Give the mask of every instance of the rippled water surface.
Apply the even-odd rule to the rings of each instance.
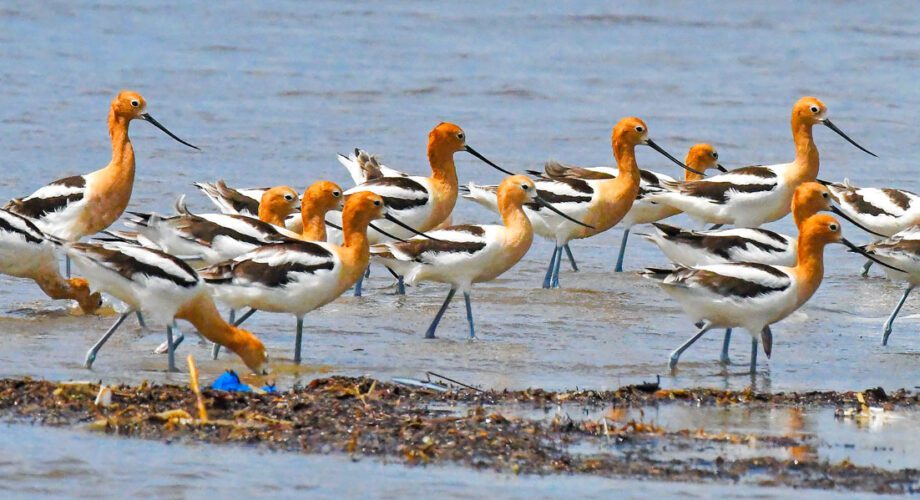
[[[642,116],[656,141],[680,157],[696,141],[712,142],[727,166],[789,161],[793,154],[788,122],[790,104],[804,94],[823,98],[836,124],[881,157],[868,157],[823,128],[816,131],[824,178],[918,190],[916,152],[920,146],[920,89],[912,83],[920,66],[920,13],[910,1],[872,8],[856,2],[773,2],[752,5],[621,2],[608,6],[568,2],[539,5],[514,1],[498,11],[491,2],[437,3],[395,2],[365,6],[332,2],[286,2],[189,5],[183,2],[130,5],[80,0],[60,3],[6,2],[0,8],[0,166],[0,200],[28,194],[46,181],[102,167],[110,158],[104,120],[109,100],[121,88],[137,89],[147,97],[149,111],[178,135],[202,147],[200,154],[182,147],[142,122],[131,127],[139,171],[130,209],[169,211],[177,194],[187,193],[193,210],[213,210],[190,183],[221,178],[234,185],[290,184],[300,189],[320,177],[350,183],[334,154],[359,147],[381,154],[387,164],[411,172],[426,173],[426,133],[442,119],[464,126],[471,145],[510,170],[534,169],[550,158],[581,164],[610,164],[609,128],[623,115]],[[460,301],[445,315],[438,340],[424,341],[421,335],[447,291],[443,286],[424,284],[397,298],[387,273],[375,269],[364,299],[344,298],[308,316],[303,368],[290,366],[294,318],[259,314],[247,324],[268,343],[281,386],[326,373],[417,376],[429,369],[486,387],[609,388],[662,375],[663,386],[746,387],[747,336],[735,335],[734,366],[726,372],[717,363],[721,339],[714,333],[685,354],[677,374],[666,372],[667,354],[693,331],[675,303],[634,272],[612,273],[619,228],[572,245],[583,271],[562,273],[562,290],[538,289],[552,247],[540,240],[515,270],[473,292],[480,340],[469,343]],[[879,275],[858,278],[859,260],[839,248],[828,248],[825,283],[806,307],[774,328],[773,360],[761,360],[757,389],[770,391],[920,386],[919,302],[907,302],[888,347],[880,346],[881,325],[901,290]],[[69,379],[185,381],[185,375],[166,375],[164,357],[152,354],[163,333],[130,327],[110,341],[91,373],[81,369],[82,355],[113,318],[71,317],[63,304],[51,304],[31,284],[0,276],[0,375]],[[196,355],[205,378],[242,365],[232,357],[207,362],[208,345],[191,338],[179,351]],[[626,258],[628,270],[667,263],[655,248],[634,235]],[[458,156],[460,182],[496,182],[500,175],[469,156]],[[459,201],[455,221],[492,221],[496,217],[472,204]],[[654,152],[642,150],[639,165],[675,175],[675,169]],[[866,242],[866,236],[847,226],[851,239]],[[791,233],[790,220],[771,226]]]

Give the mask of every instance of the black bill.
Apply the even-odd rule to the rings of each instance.
[[[564,218],[572,222],[587,228],[594,229],[594,226],[589,225],[579,221],[567,215],[558,209],[548,202],[536,195],[533,199],[534,202],[554,212]]]
[[[685,165],[685,164],[674,157],[650,139],[646,139],[645,144],[658,152],[676,164],[685,169],[691,172],[701,175],[705,175],[703,172],[696,170]]]
[[[156,120],[148,113],[144,113],[139,116],[146,121],[147,121],[155,126],[172,138],[177,141],[187,146],[197,150],[201,149],[181,139],[166,128]]]
[[[876,232],[871,230],[867,228],[850,217],[837,207],[835,206],[831,206],[830,211],[835,214],[848,221],[857,227],[868,233],[884,238],[887,238],[887,236]]]
[[[890,265],[878,259],[861,248],[855,245],[844,238],[845,239],[841,239],[841,243],[846,246],[851,250],[856,253],[860,254],[868,259],[893,270],[907,274],[909,274],[906,271]]]
[[[841,130],[828,119],[823,119],[822,123],[842,137],[847,141],[859,149],[868,154],[874,157],[878,156],[860,145],[853,140],[849,137]]]
[[[508,175],[515,175],[515,174],[501,167],[489,160],[470,146],[466,145],[465,147],[465,151],[489,165],[498,170]]]
[[[385,214],[384,217],[387,220],[417,235],[422,236],[431,240],[436,241],[442,241],[435,238],[431,237],[424,233],[420,232],[408,225],[400,221],[396,218],[389,214]],[[389,237],[393,236],[388,235],[375,227],[373,228]]]
[[[717,164],[716,167],[719,171],[724,172],[728,172],[728,171],[725,167],[720,164]]]

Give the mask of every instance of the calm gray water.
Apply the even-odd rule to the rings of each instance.
[[[489,1],[441,5],[411,1],[364,6],[335,2],[193,5],[181,2],[140,5],[79,0],[59,3],[5,2],[0,9],[0,140],[3,152],[0,200],[29,193],[48,180],[100,168],[110,159],[104,119],[112,96],[121,88],[137,89],[147,98],[149,111],[178,135],[204,148],[200,153],[186,149],[142,122],[131,127],[138,158],[138,181],[130,209],[169,211],[176,196],[187,192],[192,209],[212,210],[190,185],[193,181],[223,178],[233,185],[289,184],[301,188],[320,178],[349,182],[334,156],[358,146],[382,155],[387,164],[411,172],[427,173],[426,132],[443,119],[464,126],[471,145],[508,169],[536,168],[549,158],[584,164],[610,163],[609,129],[619,118],[633,114],[647,120],[652,137],[679,157],[696,141],[715,143],[726,166],[789,161],[793,157],[788,121],[790,105],[803,94],[823,98],[836,124],[881,157],[866,156],[826,129],[816,130],[824,178],[918,190],[915,153],[920,147],[920,89],[912,83],[920,66],[920,13],[910,1],[870,8],[859,2],[772,2],[756,5],[619,2],[613,7],[565,1],[542,5],[514,1],[498,12]],[[474,294],[480,341],[467,343],[461,303],[456,303],[441,325],[441,340],[425,341],[420,337],[447,290],[437,284],[411,288],[407,297],[394,297],[389,278],[375,270],[365,299],[344,298],[308,316],[304,368],[290,367],[294,319],[278,315],[257,315],[249,324],[269,345],[280,385],[324,373],[418,376],[428,369],[488,387],[609,388],[663,375],[664,386],[746,387],[747,336],[736,334],[735,367],[726,375],[717,364],[720,339],[715,334],[685,354],[678,374],[666,373],[667,354],[693,330],[674,302],[634,273],[611,273],[620,231],[573,244],[583,272],[564,272],[562,291],[537,289],[552,248],[538,240],[522,263],[494,283],[477,287]],[[887,348],[880,347],[880,329],[901,288],[879,276],[858,278],[859,259],[829,247],[826,282],[803,311],[775,327],[774,359],[762,363],[757,383],[760,390],[855,389],[881,385],[888,389],[920,386],[919,302],[909,301]],[[22,281],[0,276],[0,376],[27,375],[58,379],[185,381],[184,375],[164,375],[165,359],[151,354],[163,334],[131,329],[114,338],[90,373],[80,368],[83,354],[112,318],[75,318]],[[241,364],[230,357],[210,363],[204,343],[187,342],[179,354],[194,353],[206,378]],[[627,269],[666,264],[653,246],[633,237],[627,256]],[[496,182],[500,175],[471,157],[458,157],[461,181]],[[493,221],[495,217],[471,203],[460,202],[456,221]],[[653,151],[640,151],[641,166],[677,175],[675,169]],[[782,221],[772,227],[791,233],[792,222]],[[847,228],[851,240],[868,241],[864,235]]]

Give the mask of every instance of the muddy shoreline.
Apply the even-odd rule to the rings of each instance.
[[[693,482],[736,483],[890,493],[915,492],[920,484],[920,469],[893,470],[855,465],[846,460],[835,463],[808,458],[808,453],[786,460],[764,452],[763,456],[706,459],[694,456],[693,450],[716,443],[754,444],[758,450],[807,448],[807,435],[786,435],[711,433],[703,429],[665,429],[639,419],[622,420],[617,417],[617,409],[669,405],[709,405],[832,408],[843,418],[857,418],[870,407],[885,411],[915,411],[920,401],[920,394],[906,391],[818,392],[765,394],[704,389],[660,390],[654,384],[624,387],[616,391],[549,392],[537,389],[522,391],[483,391],[455,387],[445,392],[364,378],[335,377],[318,379],[290,391],[271,394],[239,393],[205,390],[201,393],[208,421],[200,420],[195,393],[186,386],[148,385],[112,387],[111,405],[95,405],[100,386],[90,383],[61,383],[23,379],[0,379],[0,419],[95,431],[122,436],[156,440],[242,445],[287,452],[349,455],[354,458],[371,457],[412,465],[447,463],[514,474],[587,474],[608,477]],[[564,413],[548,419],[503,415],[503,408],[547,409],[562,406],[611,410],[601,418],[573,419]],[[653,452],[661,445],[689,450],[685,459],[662,459]]]

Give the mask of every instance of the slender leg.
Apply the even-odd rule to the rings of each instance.
[[[555,266],[555,262],[558,255],[559,249],[558,247],[555,247],[548,267],[546,273],[543,283],[542,288],[546,289],[550,288],[553,272]]]
[[[908,285],[892,313],[884,325],[882,345],[887,345],[889,337],[892,331],[893,321],[899,313],[907,298],[913,288],[913,285]]]
[[[464,297],[467,315],[467,319],[469,324],[470,334],[470,339],[476,339],[473,316],[471,303],[470,292],[464,292]]]
[[[296,335],[295,339],[294,364],[300,364],[301,362],[302,335],[303,331],[303,317],[298,315],[297,320]]]
[[[167,333],[168,355],[168,371],[173,372],[178,371],[175,364],[175,346],[173,336],[173,323],[167,326],[166,335]]]
[[[863,264],[862,270],[860,275],[863,277],[867,277],[869,272],[869,270],[873,264],[873,261],[869,260],[868,259],[864,265]]]
[[[84,367],[88,369],[91,369],[94,362],[99,351],[120,326],[133,311],[128,311],[119,316],[119,317],[116,321],[105,333],[88,351],[85,358]]]
[[[393,277],[397,279],[397,295],[405,295],[405,289],[404,278],[388,267],[387,269]]]
[[[630,232],[630,228],[625,228],[622,238],[620,247],[614,271],[617,272],[623,272],[623,266],[622,268],[626,247],[627,242]]]
[[[172,328],[176,334],[175,339],[173,343],[173,348],[178,347],[184,340],[184,334],[179,328],[176,322],[174,320],[172,323]],[[157,347],[154,351],[157,354],[161,354],[168,353],[169,347],[168,343],[164,342]]]
[[[756,367],[758,351],[758,340],[752,336],[751,345],[751,357],[750,372],[752,375],[756,373]]]
[[[71,278],[71,260],[69,256],[70,255],[65,255],[65,274],[67,279]]]
[[[709,321],[705,321],[703,325],[697,333],[671,353],[669,363],[669,368],[673,370],[677,365],[680,355],[707,332],[713,327]]]
[[[244,322],[256,312],[258,310],[254,308],[250,308],[250,309],[234,322],[233,321],[233,326],[238,326],[242,324]]]
[[[732,329],[728,327],[725,331],[722,350],[720,358],[720,362],[727,365],[730,364],[729,352],[729,348],[731,339]]]
[[[367,266],[364,276],[365,278],[369,278],[370,276],[370,267],[368,264],[368,268]]]
[[[436,329],[450,302],[456,293],[456,289],[451,288],[445,300],[425,334],[425,338],[434,338]]]
[[[212,359],[217,360],[222,346],[218,343],[214,343],[212,347]],[[235,324],[235,320],[236,310],[231,308],[229,314],[229,324]]]
[[[556,256],[552,281],[551,286],[553,288],[559,288],[559,277],[563,251],[561,247],[558,247],[556,251]]]
[[[143,329],[147,329],[147,327],[142,313],[139,310],[135,312],[139,326]]]
[[[573,272],[578,272],[579,270],[571,249],[567,242],[563,247],[565,251]]]
[[[365,277],[363,274],[358,280],[355,285],[354,288],[354,296],[357,297],[361,297],[362,295],[362,287]]]

